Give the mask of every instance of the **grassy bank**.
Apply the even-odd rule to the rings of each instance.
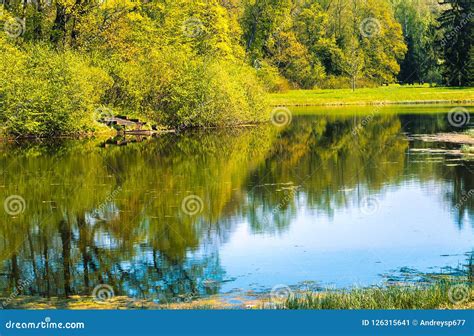
[[[395,286],[384,288],[356,289],[349,291],[342,291],[326,292],[322,294],[307,294],[301,297],[292,297],[282,303],[282,307],[288,309],[470,309],[474,308],[473,296],[474,292],[472,287],[470,288],[466,285],[457,285],[460,287],[454,287],[446,283],[439,283],[429,287]]]
[[[389,104],[405,104],[428,103],[459,103],[474,102],[474,87],[457,88],[437,87],[431,88],[428,86],[406,86],[392,85],[387,87],[359,89],[354,91],[348,89],[332,90],[294,90],[284,93],[270,94],[270,101],[273,106],[313,106],[336,105],[369,105],[381,102]]]
[[[78,296],[73,296],[67,299],[59,298],[19,297],[14,299],[7,308],[20,309],[132,309],[169,309],[173,310],[192,309],[306,309],[314,310],[323,309],[474,309],[474,287],[462,283],[441,282],[428,286],[411,286],[401,285],[377,288],[355,289],[344,291],[327,291],[319,293],[298,293],[286,299],[273,299],[270,295],[256,296],[252,299],[242,298],[232,299],[239,304],[231,304],[226,297],[216,295],[211,297],[175,303],[160,304],[150,300],[137,299],[121,296],[116,296],[105,302],[97,302],[92,297]]]

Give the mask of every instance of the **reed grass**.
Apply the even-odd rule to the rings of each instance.
[[[301,296],[291,296],[284,302],[282,308],[291,309],[402,309],[429,309],[450,308],[454,307],[462,309],[472,307],[474,294],[472,283],[464,283],[463,288],[468,289],[468,294],[463,296],[456,301],[453,297],[453,287],[457,284],[447,281],[443,281],[432,285],[426,286],[406,286],[400,285],[375,288],[343,290],[339,291],[329,291],[322,293],[308,293]]]

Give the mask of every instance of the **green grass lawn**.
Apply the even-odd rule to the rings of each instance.
[[[437,87],[431,88],[427,85],[423,86],[406,86],[393,85],[386,87],[357,89],[354,93],[351,89],[325,90],[294,90],[283,93],[270,94],[270,103],[274,106],[309,106],[332,105],[364,105],[373,104],[381,102],[392,104],[426,103],[459,103],[474,102],[474,87],[459,88],[445,87]]]

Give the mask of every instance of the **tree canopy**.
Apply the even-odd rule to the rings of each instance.
[[[425,82],[452,85],[467,85],[473,82],[472,3],[468,0],[448,0],[440,4],[432,0],[158,0],[151,1],[137,0],[4,0],[0,17],[4,28],[0,35],[0,57],[9,61],[0,63],[0,118],[2,125],[1,133],[42,136],[95,131],[100,127],[95,121],[104,109],[110,109],[112,113],[135,116],[169,127],[184,127],[230,125],[269,120],[265,92],[297,88],[352,88],[376,86],[400,81],[404,83]]]

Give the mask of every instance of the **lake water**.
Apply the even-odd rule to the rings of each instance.
[[[460,146],[407,140],[409,134],[461,131],[448,123],[448,107],[404,107],[382,113],[366,108],[321,110],[317,108],[293,109],[291,123],[282,127],[271,124],[249,128],[183,132],[135,142],[91,140],[68,140],[52,143],[4,143],[0,149],[0,195],[5,204],[0,214],[0,295],[9,296],[18,281],[27,282],[22,293],[37,296],[89,295],[97,284],[109,284],[117,295],[160,301],[186,296],[199,297],[213,294],[236,295],[267,292],[277,285],[317,288],[381,285],[388,281],[418,281],[422,273],[454,273],[465,264],[474,247],[474,161],[458,155],[419,150],[429,148],[456,150]]]

